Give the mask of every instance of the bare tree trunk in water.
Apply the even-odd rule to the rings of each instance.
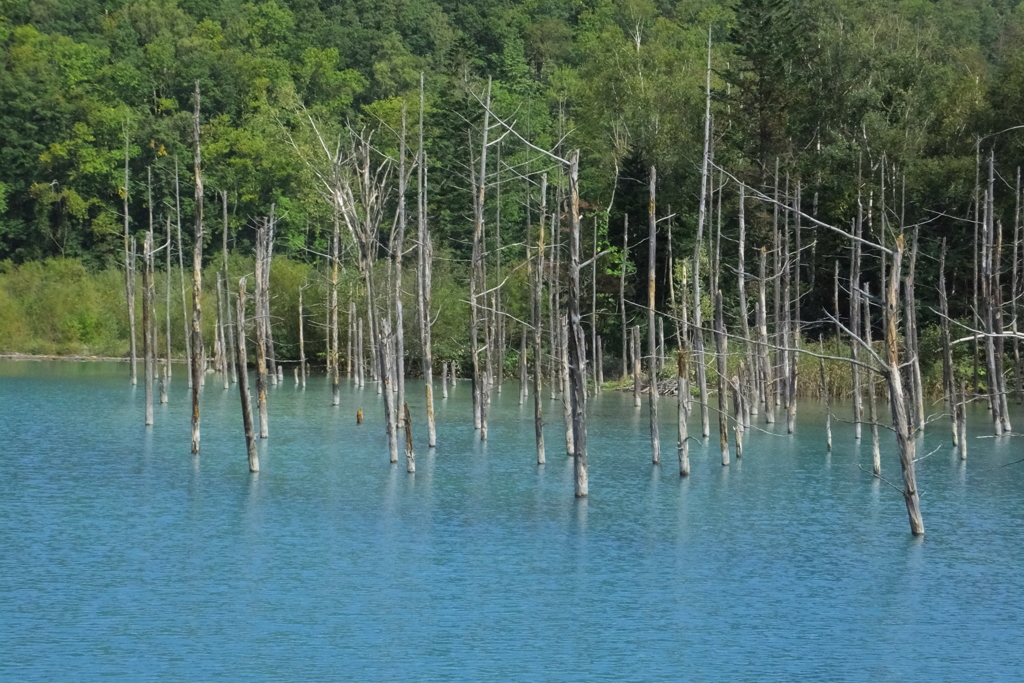
[[[172,265],[172,243],[171,224],[169,214],[166,219],[166,266],[165,311],[166,353],[166,363],[164,369],[164,377],[161,394],[161,403],[167,403],[167,390],[170,384],[172,374],[171,321],[171,301]]]
[[[333,405],[340,405],[340,388],[338,346],[339,341],[338,332],[338,283],[340,259],[340,217],[336,208],[333,214],[333,227],[331,261],[331,283],[329,305],[330,322],[328,332],[331,349],[328,355],[328,370],[330,374]],[[363,362],[362,349],[362,332],[360,329],[360,366]],[[363,374],[360,370],[360,386],[362,386]]]
[[[229,229],[227,191],[221,191],[223,228],[222,233],[222,257],[223,263],[221,277],[223,284],[224,309],[221,314],[225,322],[225,333],[227,358],[226,362],[228,375],[224,388],[229,388],[229,382],[237,381],[235,357],[235,331],[232,322],[231,297],[230,282],[228,272],[228,233]]]
[[[565,426],[566,444],[566,453],[571,457],[575,454],[571,385],[570,372],[571,368],[568,348],[570,333],[568,327],[569,323],[567,315],[560,316],[559,332],[562,391],[563,414]]]
[[[358,361],[354,361],[354,353],[357,347],[356,334],[356,320],[357,316],[355,303],[350,290],[350,297],[347,317],[348,337],[347,344],[346,367],[347,377],[350,381],[355,377],[356,381],[356,386],[358,386]],[[355,375],[353,373],[353,368],[355,364]]]
[[[722,295],[720,290],[715,292],[715,329],[718,384],[718,415],[720,438],[720,445],[722,465],[726,466],[730,464],[730,456],[728,444],[728,400],[726,391],[727,353],[727,345],[722,306]]]
[[[364,322],[362,317],[358,317],[356,325],[357,333],[356,337],[357,353],[357,364],[358,386],[361,388],[365,386],[365,375],[366,371],[364,341]]]
[[[904,245],[902,234],[896,240],[892,254],[892,264],[886,291],[885,343],[887,367],[886,373],[890,392],[890,401],[904,485],[903,494],[905,499],[912,535],[924,535],[924,528],[916,482],[914,454],[916,445],[912,437],[900,372],[899,343],[897,328],[899,282]]]
[[[152,328],[154,323],[153,309],[153,241],[152,224],[146,234],[143,249],[143,329],[145,388],[145,425],[149,426],[153,425],[153,398],[155,339]]]
[[[876,407],[876,384],[874,374],[870,369],[867,374],[869,417],[871,423],[873,468],[873,474],[877,477],[881,477],[881,462],[878,427],[878,417]],[[863,337],[865,345],[869,348],[873,347],[872,336],[872,327],[870,311],[870,292],[868,283],[864,283],[863,297],[858,297],[863,303],[863,312],[862,316],[864,327]]]
[[[178,166],[178,160],[175,156],[175,189],[176,225],[178,248],[179,272],[179,278],[183,315],[183,322],[186,351],[186,362],[191,362],[192,355],[191,346],[191,323],[187,305],[184,269],[184,251],[181,227],[180,188]],[[190,370],[187,374],[188,387],[192,388],[192,375]]]
[[[545,464],[546,460],[543,427],[541,395],[542,389],[542,367],[543,363],[542,346],[542,315],[544,267],[544,228],[547,217],[547,174],[542,174],[540,187],[541,197],[537,251],[537,266],[535,270],[533,319],[534,327],[533,333],[534,379],[533,394],[535,434],[538,465]],[[554,383],[553,375],[550,382]]]
[[[488,139],[491,125],[490,121],[491,85],[489,78],[484,110],[481,150],[478,174],[473,168],[472,158],[470,163],[473,191],[474,228],[470,283],[471,325],[471,356],[473,367],[473,401],[474,429],[482,429],[481,400],[483,392],[479,355],[479,332],[480,322],[478,297],[486,287],[482,274],[484,254],[484,209],[486,185]],[[472,143],[469,149],[472,155]]]
[[[766,250],[763,246],[760,251],[758,304],[756,314],[759,339],[760,365],[761,369],[762,401],[765,412],[765,422],[772,425],[775,421],[775,410],[773,368],[770,355],[767,322],[766,295],[766,269],[767,255]]]
[[[223,387],[225,390],[230,388],[230,378],[228,370],[229,358],[227,351],[226,332],[227,328],[224,315],[223,287],[219,272],[217,276],[216,284],[217,292],[217,320],[216,327],[220,341],[219,349],[220,361],[218,370],[222,372]]]
[[[948,302],[945,281],[945,271],[946,241],[943,237],[939,268],[939,281],[938,286],[940,310],[940,344],[942,348],[943,376],[943,390],[946,406],[950,413],[952,437],[952,442],[954,446],[958,445],[959,434],[958,425],[958,409],[956,388],[954,382],[950,332]]]
[[[193,257],[193,302],[191,332],[192,339],[191,350],[192,402],[192,454],[198,454],[200,450],[200,404],[199,399],[203,368],[203,341],[201,331],[202,313],[201,304],[202,284],[201,280],[203,229],[203,183],[201,170],[200,123],[200,95],[199,86],[197,81],[194,94],[193,134],[194,138],[194,175],[195,185],[194,208],[195,223]]]
[[[687,356],[685,351],[679,350],[677,354],[677,426],[678,432],[677,445],[680,473],[680,477],[686,477],[690,474],[688,429],[687,425],[688,413],[686,397],[689,392],[687,364]]]
[[[518,363],[518,371],[520,388],[519,393],[519,405],[524,405],[526,401],[527,389],[527,361],[526,361],[527,347],[528,326],[524,325],[522,329],[521,336]]]
[[[436,432],[433,393],[432,334],[431,329],[432,264],[433,252],[428,225],[428,172],[427,159],[424,143],[424,112],[425,108],[423,75],[421,72],[420,83],[419,138],[418,148],[417,217],[419,271],[418,276],[418,300],[426,400],[428,431],[428,447],[432,448],[436,447]],[[444,397],[447,398],[447,387],[444,386]]]
[[[628,260],[628,215],[624,215],[623,238],[623,250],[620,268],[619,299],[619,303],[621,318],[622,344],[622,369],[620,380],[624,379],[629,374],[628,361],[628,350],[630,345],[629,334],[627,328],[627,320],[624,293],[624,286]]]
[[[1021,251],[1021,171],[1018,165],[1017,170],[1015,194],[1014,229],[1014,241],[1012,263],[1011,290],[1011,330],[1013,334],[1014,370],[1016,400],[1019,406],[1024,396],[1024,376],[1022,376],[1022,368],[1018,332],[1017,313],[1018,299],[1022,295],[1021,288],[1020,267]]]
[[[253,426],[253,422],[249,390],[245,338],[245,304],[246,296],[245,277],[239,280],[239,290],[236,305],[237,329],[237,348],[236,369],[242,408],[243,426],[246,442],[250,472],[259,472],[258,454]]]
[[[660,439],[658,423],[658,364],[657,360],[655,318],[656,242],[656,169],[652,165],[650,169],[648,213],[649,217],[648,260],[648,358],[649,404],[650,432],[653,464],[660,464]]]
[[[960,460],[967,460],[966,422],[966,388],[965,383],[961,381],[959,387],[959,399],[957,403],[957,408],[959,439],[958,437]]]
[[[831,452],[832,448],[831,410],[831,404],[825,371],[824,358],[819,358],[819,366],[822,398],[826,407],[826,441],[827,451]],[[823,356],[823,349],[820,350]]]
[[[256,242],[254,311],[255,315],[256,348],[257,370],[256,376],[257,388],[257,400],[260,422],[260,438],[268,438],[269,433],[267,398],[268,371],[267,356],[267,333],[268,321],[264,316],[263,302],[266,295],[267,284],[265,280],[267,271],[264,267],[270,235],[269,219],[264,218],[259,221],[257,229]]]
[[[272,384],[276,386],[279,380],[278,369],[276,362],[272,330],[272,321],[270,309],[270,281],[272,254],[276,229],[275,204],[271,203],[268,222],[264,256],[262,260],[262,298],[259,302],[260,310],[260,319],[263,323],[265,354],[269,376]]]
[[[301,386],[304,390],[306,387],[306,382],[307,372],[305,351],[304,338],[303,293],[304,286],[300,286],[298,293],[298,332],[300,359],[300,369]],[[349,340],[351,344],[351,334]]]
[[[697,234],[695,241],[695,248],[693,269],[694,321],[694,360],[697,366],[697,373],[702,429],[702,437],[707,438],[710,433],[706,373],[704,354],[704,343],[701,304],[700,273],[700,255],[703,238],[703,231],[707,215],[710,150],[710,133],[711,117],[710,113],[711,91],[711,30],[709,26],[708,35],[706,80],[706,102],[704,122],[704,142],[702,159],[701,184]]]
[[[403,100],[401,116],[402,126],[400,136],[398,189],[398,209],[397,234],[393,250],[393,255],[395,268],[394,293],[395,328],[395,356],[394,360],[397,406],[403,406],[405,402],[404,327],[404,321],[402,297],[402,257],[404,249],[407,217],[406,206],[406,195],[408,182],[412,169],[406,172],[406,144],[407,126],[406,107]]]
[[[409,474],[415,473],[415,458],[413,446],[413,438],[411,432],[411,420],[408,402],[403,404],[404,417],[403,421],[406,440],[405,449],[406,453],[407,471]]]
[[[585,341],[581,323],[579,267],[581,230],[580,220],[578,166],[579,162],[579,150],[574,150],[570,158],[568,171],[570,187],[570,250],[568,308],[569,327],[567,331],[569,338],[568,350],[569,354],[574,464],[574,490],[576,498],[588,496],[588,469],[587,436],[585,405]]]
[[[634,407],[641,408],[641,373],[640,350],[640,332],[638,324],[631,329],[631,353],[633,365],[633,387]]]
[[[129,328],[130,381],[133,386],[137,384],[137,354],[135,320],[135,265],[134,250],[130,248],[129,219],[129,154],[128,123],[127,118],[124,126],[125,148],[125,159],[123,205],[126,294]]]

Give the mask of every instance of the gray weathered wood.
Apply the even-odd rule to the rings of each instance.
[[[259,472],[258,454],[253,426],[253,421],[249,390],[245,337],[245,306],[246,294],[245,277],[239,279],[239,289],[236,304],[237,345],[237,356],[235,360],[242,409],[243,427],[246,443],[250,472]]]

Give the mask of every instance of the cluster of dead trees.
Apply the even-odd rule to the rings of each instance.
[[[637,409],[646,383],[653,464],[661,461],[659,401],[668,367],[675,367],[679,475],[690,475],[688,418],[699,410],[701,438],[710,438],[712,413],[716,414],[722,466],[743,455],[743,437],[761,417],[770,426],[782,411],[789,434],[796,428],[800,354],[819,357],[821,393],[828,406],[827,445],[831,449],[832,400],[825,377],[825,362],[849,364],[856,439],[866,422],[872,432],[874,476],[881,476],[877,383],[888,400],[911,533],[924,533],[915,473],[917,437],[928,423],[919,351],[915,281],[920,225],[905,226],[893,167],[880,163],[879,227],[873,225],[876,198],[858,190],[856,212],[844,228],[826,223],[805,208],[800,179],[775,171],[773,188],[750,188],[715,161],[710,116],[710,56],[698,217],[692,257],[673,256],[672,213],[657,210],[657,169],[650,167],[647,231],[648,265],[646,302],[626,301],[625,277],[629,246],[628,220],[624,226],[618,307],[622,340],[621,386],[631,380]],[[597,219],[590,258],[585,261],[579,190],[579,150],[540,149],[492,110],[490,87],[480,98],[484,123],[469,135],[473,234],[468,283],[473,422],[481,440],[487,440],[489,406],[505,383],[506,356],[518,330],[519,402],[533,401],[538,465],[546,462],[543,417],[544,382],[563,405],[566,452],[574,461],[575,496],[588,496],[587,402],[605,384],[597,295],[598,250]],[[427,154],[423,138],[422,87],[415,144],[411,144],[404,107],[395,156],[388,156],[373,140],[383,132],[349,128],[332,134],[311,116],[305,118],[308,145],[293,137],[294,149],[312,172],[332,217],[325,357],[333,404],[339,404],[342,373],[358,387],[373,379],[381,396],[390,462],[398,462],[400,433],[404,428],[407,471],[415,472],[411,415],[405,391],[408,358],[403,294],[414,288],[428,447],[436,447],[431,327],[438,308],[432,298],[433,247],[429,227]],[[939,280],[945,412],[952,416],[954,441],[965,458],[965,379],[954,372],[952,345],[971,341],[986,362],[986,396],[997,435],[1009,432],[1004,339],[1012,339],[1014,378],[1021,393],[1016,308],[1020,293],[1020,207],[1016,207],[1010,294],[1004,298],[1002,230],[994,210],[994,156],[988,156],[988,186],[975,202],[976,266],[975,325],[964,338],[953,340],[944,277]],[[269,438],[267,387],[284,379],[274,348],[269,285],[275,233],[275,211],[257,218],[252,300],[243,277],[236,285],[228,280],[228,198],[221,192],[224,267],[217,275],[217,306],[211,370],[220,371],[225,389],[238,382],[250,470],[259,469],[248,381],[247,314],[251,309],[259,438]],[[208,366],[202,334],[201,271],[204,222],[199,90],[197,86],[193,119],[195,192],[192,312],[187,334],[192,402],[192,451],[200,448],[200,396]],[[164,248],[171,272],[172,223],[168,218],[165,243],[156,248],[152,211],[143,246],[143,353],[145,362],[146,424],[151,424],[158,349],[153,271],[156,254]],[[488,226],[487,195],[501,192],[503,172],[526,185],[525,261],[503,264],[500,212]],[[833,308],[805,322],[800,302],[810,288],[824,286],[806,278],[805,252],[827,233],[849,244],[848,258],[834,263]],[[508,273],[521,268],[527,270],[528,320],[515,319],[506,309]],[[133,384],[135,380],[135,246],[125,222],[125,251]],[[827,354],[808,345],[807,325],[834,327],[835,340],[848,345],[848,355]],[[748,206],[755,203],[771,212],[771,231],[763,244],[752,244],[745,225]],[[351,296],[344,314],[339,303],[340,272],[353,265],[359,274],[363,311]],[[505,140],[535,155],[525,170],[489,161]],[[668,309],[658,310],[656,264],[659,244],[668,246]],[[299,288],[299,361],[294,370],[296,384],[305,387],[308,372],[304,342],[305,313]],[[161,401],[170,380],[170,282],[167,278],[167,351],[159,378]],[[730,270],[735,277],[736,307],[727,321],[723,290]],[[880,262],[877,294],[862,275],[864,258]],[[737,234],[723,236],[723,215],[736,201]],[[442,397],[456,378],[455,368],[442,364]],[[723,240],[737,243],[737,260],[722,259]],[[415,253],[415,284],[407,284],[405,258]],[[647,329],[628,325],[631,311],[643,311]],[[177,225],[179,269],[183,272],[179,207]],[[590,293],[585,297],[581,276],[589,269]],[[354,265],[343,258],[343,245],[352,249]],[[341,319],[347,320],[347,338],[342,346]],[[841,291],[849,309],[840,311]]]

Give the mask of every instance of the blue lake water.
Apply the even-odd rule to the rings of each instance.
[[[480,444],[471,425],[468,382],[461,382],[447,401],[438,400],[438,449],[426,450],[421,383],[408,383],[417,449],[417,474],[389,463],[376,390],[343,386],[341,406],[332,406],[325,378],[312,378],[305,392],[288,380],[270,391],[270,438],[260,445],[261,473],[248,473],[237,390],[209,379],[203,399],[202,454],[192,457],[185,371],[177,367],[168,405],[156,405],[154,428],[143,427],[144,392],[128,386],[125,364],[0,361],[0,681],[398,681],[987,681],[1024,679],[1024,464],[991,469],[1024,456],[1018,437],[991,438],[980,406],[971,415],[969,460],[963,464],[948,444],[948,423],[941,420],[925,436],[919,455],[939,449],[917,465],[927,536],[912,538],[900,494],[856,467],[871,465],[870,438],[856,445],[850,425],[835,424],[835,450],[826,454],[821,406],[801,404],[796,435],[748,432],[743,459],[721,468],[716,444],[692,447],[692,477],[680,480],[675,453],[674,399],[662,399],[663,465],[651,466],[646,405],[637,412],[629,395],[605,393],[590,402],[590,498],[575,501],[559,403],[545,400],[548,465],[535,465],[531,404],[520,406],[515,382],[494,398],[488,443]],[[882,432],[884,475],[898,482],[899,470],[890,433]],[[354,425],[359,406],[367,420]]]

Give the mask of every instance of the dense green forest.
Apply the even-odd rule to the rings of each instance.
[[[581,149],[580,191],[584,214],[584,251],[605,250],[597,273],[598,325],[615,357],[620,268],[626,267],[626,300],[641,301],[646,291],[647,251],[631,230],[629,258],[622,264],[623,223],[646,225],[648,168],[658,168],[658,206],[673,249],[658,248],[658,304],[668,306],[669,254],[692,254],[698,218],[705,100],[705,65],[710,38],[714,159],[753,189],[800,188],[803,211],[834,225],[849,225],[861,193],[872,235],[884,224],[920,225],[919,314],[927,338],[941,238],[949,239],[948,273],[953,315],[969,314],[979,159],[994,151],[998,182],[994,202],[1009,245],[1016,218],[1016,170],[1024,154],[1024,62],[1024,8],[1012,0],[904,1],[737,0],[733,2],[626,0],[331,1],[146,0],[136,1],[4,0],[0,7],[0,345],[6,350],[125,350],[124,293],[112,271],[123,268],[124,199],[131,233],[141,235],[149,224],[147,173],[152,172],[152,207],[158,236],[170,222],[183,224],[185,264],[190,261],[192,228],[192,97],[200,89],[209,269],[220,263],[220,190],[226,193],[233,270],[251,269],[255,220],[275,207],[278,235],[272,279],[281,357],[294,356],[295,294],[301,283],[318,282],[307,298],[308,314],[322,321],[333,215],[309,159],[317,154],[310,122],[341,138],[347,129],[372,132],[382,154],[397,155],[403,106],[408,114],[410,146],[418,132],[421,73],[425,90],[424,128],[430,185],[427,214],[437,253],[438,359],[465,357],[469,310],[465,303],[473,229],[472,169],[478,162],[484,94],[492,78],[495,114],[508,118],[522,137],[547,150]],[[513,135],[490,151],[486,216],[490,255],[511,278],[504,307],[521,319],[528,317],[523,247],[537,221],[536,173],[547,169],[555,186],[561,173]],[[849,242],[804,224],[803,320],[816,321],[831,304],[833,261],[849,259]],[[714,174],[715,218],[728,236],[736,233],[736,183]],[[754,201],[747,208],[748,249],[769,245],[773,207]],[[729,315],[735,316],[736,283],[723,273]],[[175,288],[174,333],[181,329],[182,308]],[[722,246],[728,264],[737,247],[731,237]],[[323,323],[309,332],[314,347],[323,338]],[[831,326],[808,324],[803,333],[814,336]],[[351,243],[345,277],[355,280]],[[865,280],[879,266],[867,258]]]

